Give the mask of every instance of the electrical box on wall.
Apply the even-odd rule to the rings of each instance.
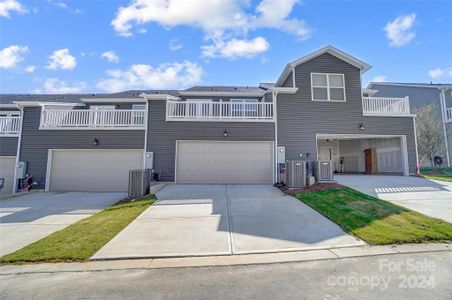
[[[277,163],[284,163],[286,162],[285,157],[285,147],[283,146],[279,146],[277,149],[278,153],[277,154]]]
[[[152,152],[146,152],[145,155],[145,169],[153,169],[153,163],[154,153]]]
[[[16,169],[16,175],[18,179],[22,179],[26,177],[27,162],[23,161],[19,161],[17,164]]]

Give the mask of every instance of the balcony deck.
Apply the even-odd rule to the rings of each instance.
[[[40,129],[114,129],[145,129],[145,110],[127,109],[60,109],[62,108],[53,109],[43,108],[41,114]]]
[[[4,136],[15,137],[19,136],[20,130],[21,117],[19,116],[1,116],[0,119],[0,136]]]
[[[363,115],[368,116],[411,116],[409,99],[408,97],[400,98],[376,97],[363,97],[363,101],[362,105],[363,109]]]
[[[272,102],[252,102],[206,101],[200,100],[180,101],[168,100],[166,104],[166,121],[219,121],[242,122],[270,122],[274,121],[274,108]]]

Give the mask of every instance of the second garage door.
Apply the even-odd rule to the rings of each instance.
[[[129,170],[143,168],[143,150],[52,150],[49,190],[54,191],[127,191],[128,187],[128,176]]]
[[[227,183],[236,184],[273,184],[273,142],[233,142],[211,141],[177,141],[176,169],[176,183],[214,183],[223,184]]]

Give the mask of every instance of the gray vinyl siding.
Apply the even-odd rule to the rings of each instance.
[[[20,160],[28,162],[27,171],[34,176],[34,180],[38,181],[38,188],[44,188],[46,172],[48,149],[144,149],[144,130],[39,130],[40,108],[25,108],[20,156]],[[99,141],[99,146],[93,146],[92,141],[96,137]],[[98,180],[108,180],[108,173],[105,178],[101,178]]]
[[[289,75],[282,85],[284,87],[293,87],[293,74],[291,71]]]
[[[303,159],[317,159],[316,134],[367,134],[390,135],[406,135],[409,160],[410,173],[414,173],[416,168],[415,143],[413,121],[413,117],[364,117],[362,113],[362,103],[360,73],[359,69],[329,54],[324,54],[296,67],[295,72],[296,86],[299,90],[294,94],[278,94],[277,101],[278,125],[278,146],[286,146],[286,159],[291,160],[300,159],[300,152]],[[312,72],[345,74],[346,102],[326,102],[312,101],[311,95],[310,76]],[[358,130],[361,122],[366,126],[364,131]]]
[[[16,137],[0,137],[0,156],[16,156],[17,152],[17,148],[18,138]]]
[[[230,141],[274,141],[274,123],[268,122],[207,122],[165,121],[166,111],[166,105],[165,101],[149,101],[148,131],[147,150],[154,152],[154,170],[161,173],[161,180],[166,181],[174,181],[176,140],[207,140]],[[223,137],[223,131],[228,130],[228,137]]]

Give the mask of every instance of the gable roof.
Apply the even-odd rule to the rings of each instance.
[[[356,67],[360,69],[362,74],[371,68],[371,66],[355,57],[352,56],[330,45],[328,45],[316,51],[292,61],[287,64],[282,73],[276,82],[276,86],[282,85],[283,83],[295,67],[303,63],[326,53],[328,53]]]

